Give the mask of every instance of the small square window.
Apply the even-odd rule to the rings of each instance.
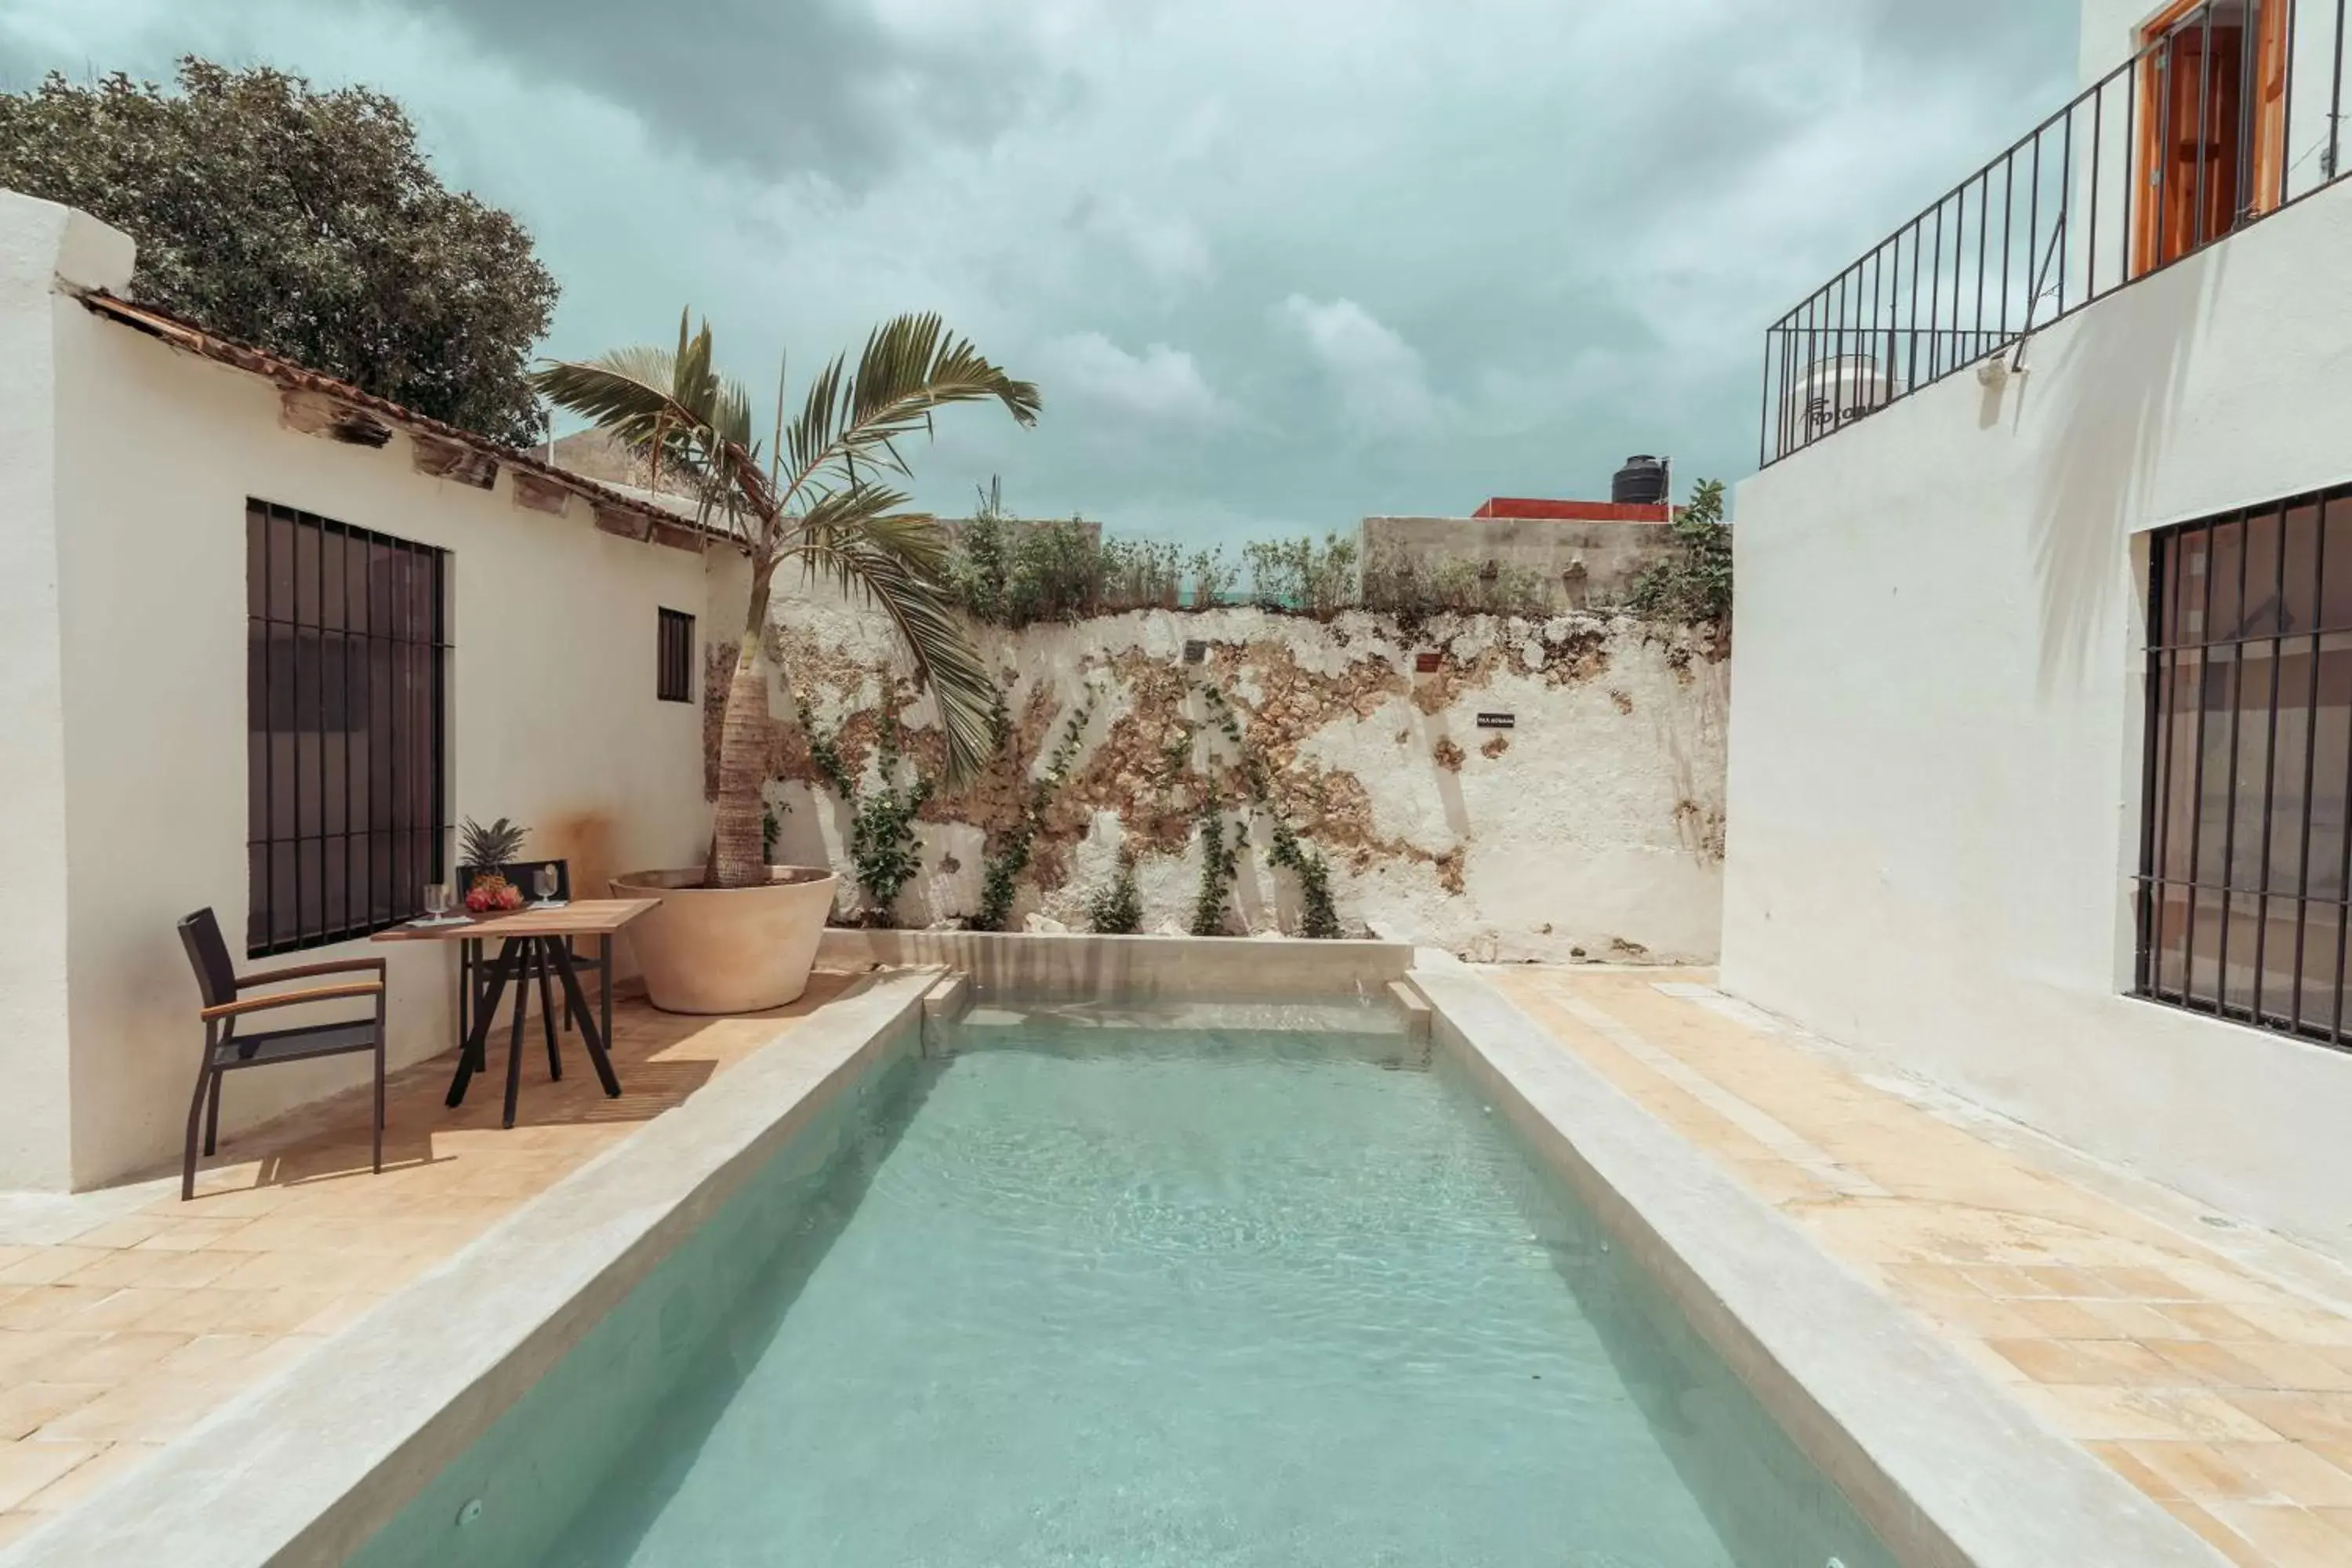
[[[659,609],[657,700],[667,701],[688,702],[693,701],[694,616],[663,607]]]

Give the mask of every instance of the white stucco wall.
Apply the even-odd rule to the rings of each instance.
[[[1360,784],[1370,820],[1318,835],[1308,814],[1294,813],[1297,828],[1327,854],[1339,912],[1352,925],[1488,959],[1711,960],[1719,925],[1721,793],[1728,666],[1706,656],[1691,632],[1654,628],[1625,616],[1562,616],[1548,622],[1462,616],[1436,616],[1408,636],[1391,618],[1352,611],[1329,623],[1238,607],[1202,613],[1139,611],[1076,624],[981,634],[982,652],[1005,678],[1009,711],[1024,715],[1041,686],[1053,695],[1046,751],[1091,684],[1100,691],[1068,795],[1094,814],[1063,886],[1023,891],[1013,921],[1034,910],[1085,930],[1087,897],[1111,879],[1124,835],[1118,807],[1157,778],[1158,766],[1100,761],[1116,726],[1137,709],[1139,668],[1213,679],[1246,722],[1274,700],[1303,768]],[[782,593],[775,615],[790,646],[823,651],[823,669],[795,669],[822,729],[877,703],[881,670],[899,666],[885,624],[826,591]],[[921,824],[924,869],[892,911],[898,923],[919,925],[968,914],[979,902],[987,839],[978,827],[949,819]],[[778,858],[848,868],[848,812],[828,791],[793,783],[771,792],[787,806]],[[1265,862],[1271,824],[1261,819],[1234,890],[1236,930],[1297,930],[1294,879]],[[1147,930],[1187,927],[1199,884],[1200,847],[1145,852],[1138,868]],[[1197,731],[1200,765],[1231,753],[1197,696],[1180,715]],[[1443,701],[1412,674],[1416,651],[1444,648],[1449,660]],[[1297,689],[1302,679],[1324,693],[1373,692],[1361,703],[1301,721],[1324,700]],[[1510,712],[1517,721],[1493,756],[1479,712]],[[1593,673],[1570,679],[1561,649],[1590,638]],[[1209,644],[1209,666],[1181,665],[1187,639]],[[928,700],[908,712],[911,726],[929,723]],[[1459,749],[1457,768],[1436,760],[1444,742]],[[1445,857],[1458,857],[1459,889],[1450,887]],[[793,705],[779,692],[774,710],[789,720]],[[943,800],[932,815],[952,818],[958,806]]]
[[[2352,192],[2337,185],[2035,336],[2025,376],[1999,392],[1956,375],[1781,462],[1740,487],[1723,974],[1727,988],[1833,1037],[1883,1052],[1994,1106],[2202,1197],[2344,1248],[2352,1233],[2352,1056],[2128,999],[2140,769],[2143,531],[2352,479],[2352,310],[2341,268],[2352,237]]]
[[[703,558],[600,532],[578,500],[564,517],[516,507],[505,473],[491,492],[416,473],[405,434],[375,450],[283,428],[277,386],[100,318],[49,284],[40,247],[57,207],[0,194],[0,437],[33,460],[0,463],[0,657],[13,730],[0,794],[0,1049],[11,1091],[0,1104],[0,1187],[88,1186],[175,1160],[201,1038],[195,989],[173,928],[178,916],[208,904],[240,954],[247,910],[246,505],[251,496],[451,552],[448,754],[450,817],[509,816],[539,830],[527,852],[571,855],[586,894],[612,870],[695,861],[706,838],[697,706],[655,700],[656,606],[703,610]],[[389,953],[393,1061],[416,1061],[454,1043],[453,950],[350,943],[247,966]],[[225,1132],[365,1078],[364,1061],[348,1058],[230,1075],[222,1102]],[[418,1152],[431,1127],[393,1127],[386,1147]]]

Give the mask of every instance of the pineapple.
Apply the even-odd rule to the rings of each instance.
[[[468,816],[460,827],[460,860],[474,868],[473,879],[464,897],[467,911],[478,914],[520,909],[524,901],[522,893],[503,876],[503,868],[512,863],[524,841],[528,830],[501,816],[487,828]]]

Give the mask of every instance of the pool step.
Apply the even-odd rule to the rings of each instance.
[[[959,972],[945,975],[925,993],[921,1003],[924,1037],[924,1055],[942,1054],[937,1032],[958,1023],[969,1010],[972,998],[972,988],[968,973]]]

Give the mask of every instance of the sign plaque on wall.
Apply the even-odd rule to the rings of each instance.
[[[1188,665],[1198,665],[1205,662],[1207,647],[1204,639],[1188,639],[1183,645],[1182,662]]]
[[[1482,712],[1476,714],[1476,726],[1481,730],[1507,731],[1515,729],[1515,715],[1507,712]]]
[[[1415,654],[1414,670],[1418,674],[1431,674],[1439,672],[1442,667],[1442,655],[1434,651],[1425,651]]]

